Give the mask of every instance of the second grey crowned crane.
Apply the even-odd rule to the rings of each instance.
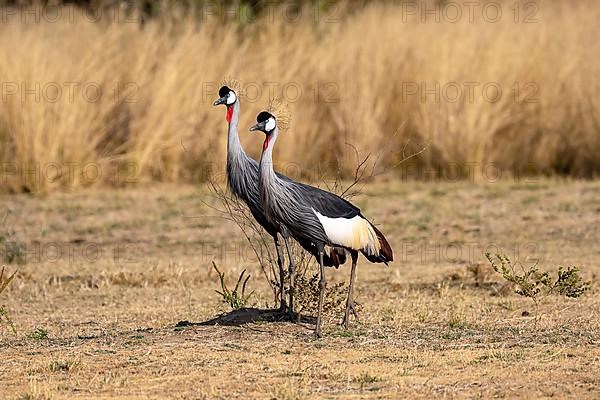
[[[281,179],[273,169],[272,153],[279,131],[275,116],[263,110],[257,117],[257,124],[251,127],[250,131],[260,130],[266,135],[259,167],[259,184],[260,196],[266,217],[269,221],[283,231],[289,231],[294,238],[299,238],[312,244],[317,248],[321,277],[317,320],[315,334],[321,338],[321,325],[325,286],[326,282],[323,258],[325,246],[335,246],[344,248],[350,252],[352,259],[351,273],[346,308],[343,323],[347,328],[350,310],[356,315],[352,294],[357,259],[360,251],[370,262],[387,263],[393,261],[393,251],[383,234],[361,214],[360,209],[341,197],[321,189],[287,179]]]
[[[260,201],[258,185],[259,165],[255,160],[247,155],[241,145],[238,133],[238,125],[240,110],[240,100],[235,91],[226,86],[222,86],[219,91],[219,98],[212,104],[216,106],[222,104],[226,105],[227,111],[226,118],[228,126],[227,163],[226,169],[228,186],[234,196],[242,200],[248,207],[255,220],[272,236],[275,244],[280,277],[280,310],[285,312],[286,306],[285,302],[283,257],[278,236],[280,233],[284,239],[289,259],[289,267],[290,283],[288,311],[292,320],[294,316],[294,265],[288,241],[289,234],[280,230],[278,225],[272,223],[265,217],[262,205]],[[345,262],[345,253],[341,250],[332,250],[330,254],[326,256],[325,262],[326,266],[333,266],[337,267]],[[297,240],[302,247],[317,258],[318,253],[315,247],[301,238]],[[279,180],[290,181],[287,177],[277,174]]]

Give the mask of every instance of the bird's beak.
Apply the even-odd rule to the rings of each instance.
[[[252,131],[263,130],[264,128],[264,122],[262,122],[254,125],[249,128],[249,131],[254,132]]]
[[[213,103],[213,106],[221,105],[222,104],[226,104],[226,96],[225,96],[223,97],[222,97],[217,100]]]

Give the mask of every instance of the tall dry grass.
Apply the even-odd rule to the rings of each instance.
[[[293,24],[277,12],[252,24],[224,23],[215,16],[202,23],[192,18],[170,16],[149,21],[142,27],[129,23],[88,22],[75,11],[73,21],[64,18],[56,22],[22,22],[19,13],[0,25],[0,75],[3,85],[0,115],[0,160],[3,164],[2,187],[17,191],[44,191],[93,183],[123,184],[131,172],[136,180],[194,181],[202,178],[209,162],[223,165],[226,150],[224,110],[212,107],[214,85],[230,75],[242,81],[253,100],[242,104],[241,131],[244,147],[255,157],[260,153],[260,138],[244,132],[270,97],[267,82],[278,82],[277,97],[296,98],[294,87],[302,87],[302,96],[289,104],[293,117],[292,128],[280,139],[275,157],[283,163],[291,162],[307,176],[319,165],[339,164],[345,173],[350,173],[355,161],[350,142],[363,154],[385,150],[383,165],[392,166],[406,154],[428,144],[427,150],[411,161],[424,168],[496,163],[506,171],[533,165],[537,172],[590,177],[600,172],[599,64],[600,4],[594,1],[540,3],[536,24],[515,23],[509,8],[514,2],[502,3],[504,15],[496,24],[486,21],[476,11],[474,23],[465,16],[455,23],[407,15],[400,5],[372,4],[359,11],[338,12],[335,24],[322,18],[317,22],[309,9]],[[97,102],[86,101],[81,91],[90,81],[100,84],[103,95]],[[494,82],[504,90],[498,102],[485,100],[481,87]],[[407,89],[415,85],[433,89],[440,84],[440,102],[432,95],[407,95]],[[9,94],[15,83],[34,90],[39,81],[39,102],[33,94]],[[62,98],[52,103],[54,86],[43,86],[53,82],[62,88]],[[478,82],[472,100],[467,96],[465,82]],[[464,96],[457,101],[449,101],[455,87],[462,87]],[[538,88],[531,104],[523,101],[532,90],[528,82]],[[72,100],[68,95],[67,82],[77,82]],[[515,102],[514,83],[520,86],[520,98]],[[119,99],[114,98],[115,84],[120,84]],[[288,84],[286,97],[280,89]],[[91,162],[94,168],[81,172]],[[256,87],[263,89],[257,99]]]

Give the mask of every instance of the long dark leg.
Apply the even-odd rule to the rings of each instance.
[[[348,329],[350,310],[358,321],[358,315],[356,311],[354,306],[353,295],[353,285],[355,278],[355,273],[358,256],[358,252],[354,251],[351,252],[352,262],[350,278],[347,301],[344,318],[342,322],[344,328]]]
[[[318,338],[322,337],[321,327],[323,306],[325,291],[326,284],[325,271],[323,261],[323,257],[324,249],[321,247],[319,250],[319,254],[320,278],[319,287],[320,285],[318,308],[318,313],[315,333]]]
[[[276,234],[273,236],[275,244],[277,255],[277,262],[279,269],[279,280],[280,300],[279,312],[284,313],[287,307],[285,300],[284,270],[283,265],[283,256],[281,246],[281,244]]]
[[[294,298],[295,292],[294,294],[295,286],[294,288],[295,274],[295,266],[290,247],[287,235],[283,235],[286,248],[288,254],[289,264],[289,268],[288,272],[289,276],[289,303],[288,308],[289,314],[291,319],[294,320],[295,316],[294,309]]]

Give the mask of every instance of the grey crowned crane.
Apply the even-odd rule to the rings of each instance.
[[[226,169],[228,186],[233,195],[244,202],[248,207],[252,215],[256,220],[273,238],[277,254],[277,263],[279,268],[280,300],[280,311],[284,312],[286,308],[284,282],[283,256],[278,234],[282,234],[289,258],[289,265],[290,285],[288,310],[291,318],[294,319],[294,284],[293,280],[295,267],[288,241],[289,236],[280,230],[278,225],[272,223],[265,217],[262,204],[260,200],[258,185],[259,167],[258,163],[246,154],[240,143],[238,132],[238,125],[240,110],[240,100],[235,91],[226,86],[222,86],[219,91],[219,98],[212,104],[216,106],[222,104],[226,105],[227,111],[226,118],[228,126],[227,163]],[[337,267],[345,262],[345,252],[335,250],[326,256],[325,262],[327,266],[333,266]],[[318,258],[318,250],[307,241],[298,240],[301,246]],[[289,181],[287,177],[277,174],[278,180]]]
[[[257,117],[257,124],[251,127],[250,131],[262,131],[266,134],[259,166],[259,183],[260,197],[267,219],[274,225],[278,226],[281,231],[288,232],[295,238],[310,243],[317,248],[320,271],[320,287],[317,322],[315,332],[318,337],[322,337],[321,328],[322,312],[326,282],[324,264],[324,256],[325,246],[335,246],[343,248],[350,252],[352,260],[349,288],[343,324],[347,329],[350,310],[356,316],[353,298],[353,284],[359,251],[371,262],[386,263],[393,261],[393,251],[383,234],[361,214],[360,209],[341,197],[321,189],[287,179],[283,179],[274,172],[272,156],[274,146],[278,136],[279,130],[275,116],[263,110]]]

